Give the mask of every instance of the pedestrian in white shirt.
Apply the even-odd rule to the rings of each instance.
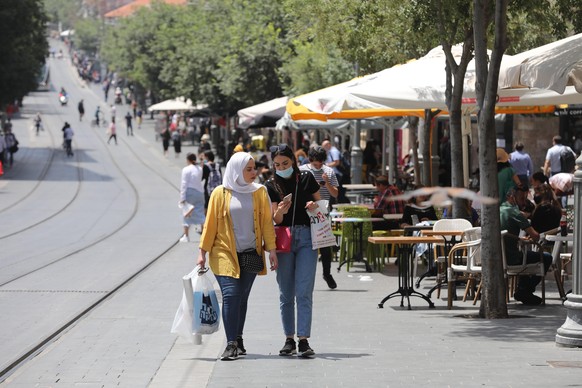
[[[196,164],[196,155],[192,153],[188,153],[186,158],[187,162],[187,166],[182,169],[180,192],[180,204],[182,207],[192,205],[193,209],[184,215],[183,223],[184,233],[179,242],[189,242],[189,229],[191,225],[200,225],[199,233],[202,233],[201,226],[205,221],[205,207],[204,190],[202,182],[202,167]]]

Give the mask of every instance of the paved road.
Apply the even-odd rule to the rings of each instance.
[[[398,300],[390,299],[382,310],[376,304],[397,286],[395,265],[388,265],[383,273],[364,273],[362,265],[336,275],[338,290],[328,290],[319,272],[315,287],[313,335],[310,342],[318,356],[309,360],[277,356],[284,339],[279,319],[277,286],[273,274],[257,279],[252,293],[245,334],[248,357],[232,362],[216,361],[225,345],[222,331],[204,338],[203,345],[194,346],[168,333],[181,296],[181,276],[192,269],[197,243],[175,244],[180,234],[176,188],[182,161],[161,156],[161,146],[155,139],[151,120],[130,139],[120,130],[120,146],[105,145],[103,131],[75,122],[74,104],[64,111],[53,105],[56,93],[36,93],[25,99],[24,117],[13,122],[22,146],[13,169],[0,182],[0,277],[3,283],[17,276],[23,277],[0,288],[0,356],[5,364],[12,355],[34,343],[99,300],[105,299],[54,339],[0,384],[9,387],[304,387],[405,387],[418,386],[561,387],[581,385],[582,352],[554,346],[555,331],[564,321],[566,314],[549,277],[546,307],[529,308],[510,302],[510,320],[475,320],[477,307],[458,301],[452,311],[446,310],[446,299],[435,300],[436,309],[429,309],[423,300],[413,299],[413,311],[400,308]],[[63,118],[76,123],[75,159],[66,159],[58,145]],[[30,131],[31,117],[39,108],[47,118],[47,131],[37,138]],[[102,96],[89,88],[80,88],[89,114]],[[75,80],[64,67],[61,79],[68,89],[76,91]],[[146,265],[145,269],[115,292],[115,286]],[[30,271],[61,257],[59,262],[27,275]],[[429,278],[421,286],[425,291],[433,284]]]

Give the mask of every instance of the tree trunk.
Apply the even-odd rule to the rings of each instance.
[[[446,42],[442,42],[443,50],[447,58],[446,73],[447,71],[447,89],[445,93],[449,112],[450,125],[451,159],[451,187],[464,187],[463,164],[462,129],[462,99],[464,80],[467,67],[471,59],[473,47],[473,32],[471,31],[466,34],[463,44],[463,51],[459,64],[456,63],[451,51],[451,45]],[[453,217],[460,218],[470,219],[471,215],[468,209],[467,201],[460,198],[453,198]]]
[[[479,158],[481,193],[489,197],[498,197],[498,187],[496,161],[496,142],[494,117],[501,60],[506,47],[506,18],[507,0],[496,0],[495,13],[495,42],[488,71],[487,44],[486,30],[489,24],[488,0],[474,0],[474,11],[475,57],[477,82],[476,86],[477,102],[480,108],[480,112],[478,120],[479,132]],[[504,318],[508,317],[506,300],[505,283],[502,263],[499,208],[499,204],[482,206],[482,241],[481,245],[482,263],[482,279],[483,283],[480,310],[479,315],[485,319]]]

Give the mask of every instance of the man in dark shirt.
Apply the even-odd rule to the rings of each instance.
[[[511,236],[505,236],[504,241],[506,258],[509,265],[517,265],[522,263],[522,252],[520,252],[518,245],[518,237],[521,230],[524,230],[532,241],[538,241],[540,237],[539,233],[533,228],[525,217],[520,211],[516,199],[516,192],[515,188],[510,188],[506,196],[506,201],[501,204],[500,209],[500,226],[502,230],[507,230]],[[527,305],[538,305],[542,302],[541,298],[533,294],[537,285],[541,282],[541,277],[537,276],[519,276],[518,283],[514,296],[515,299]],[[534,263],[539,261],[539,252],[527,251],[527,263]],[[552,261],[552,257],[548,252],[543,253],[545,271],[547,272]]]

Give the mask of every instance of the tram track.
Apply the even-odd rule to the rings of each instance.
[[[84,306],[69,319],[60,323],[42,338],[19,353],[14,355],[0,372],[0,384],[61,336],[69,329],[125,286],[161,258],[177,244],[177,240],[170,244],[160,253],[150,258],[146,258],[145,262],[122,279],[111,285],[109,291],[99,291],[102,295],[88,305]],[[129,186],[132,194],[134,206],[128,216],[118,226],[99,238],[94,240],[37,267],[9,279],[0,284],[0,293],[11,292],[22,292],[22,290],[14,290],[6,289],[7,286],[22,278],[46,269],[66,259],[88,250],[99,244],[104,244],[112,237],[128,226],[136,217],[140,209],[140,196],[138,188],[116,159],[116,157],[105,143],[103,136],[97,136],[107,151],[111,163],[115,166],[116,170],[123,178],[123,182]],[[77,201],[84,180],[80,157],[76,152],[77,186],[74,193],[68,201],[57,210],[35,222],[10,233],[0,236],[0,240],[16,236],[31,229],[40,227],[48,221],[65,213],[68,208]],[[48,130],[51,138],[51,151],[35,185],[21,198],[7,207],[0,210],[0,213],[25,203],[34,193],[38,191],[50,172],[59,148],[56,144],[54,134]],[[149,163],[125,140],[121,139],[134,158],[143,166],[174,189],[179,190],[178,186],[158,171]],[[59,113],[59,117],[65,116]]]
[[[0,235],[0,240],[16,235],[40,225],[50,220],[60,214],[72,204],[78,196],[80,192],[83,180],[83,175],[80,163],[79,155],[75,156],[78,184],[72,197],[60,208],[43,218],[20,229],[14,230],[7,234]],[[48,159],[41,172],[36,183],[28,193],[12,204],[4,209],[0,209],[0,214],[5,211],[9,210],[23,203],[39,189],[42,183],[44,183],[54,162],[57,148],[53,132],[54,131],[48,128],[45,132],[50,136],[50,150]],[[64,115],[58,109],[57,105],[53,101],[52,107],[55,111],[59,112],[57,116],[61,119]]]

